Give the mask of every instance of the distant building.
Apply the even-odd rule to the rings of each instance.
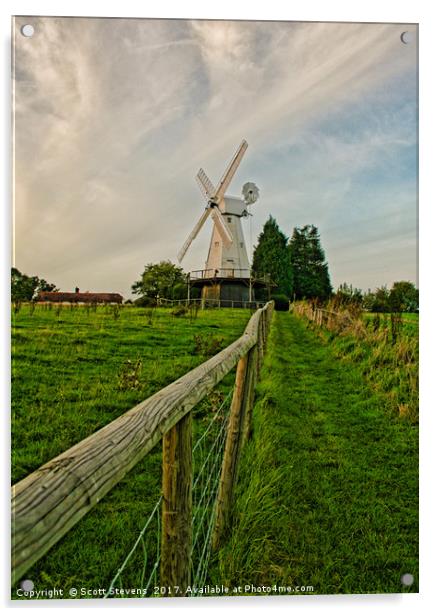
[[[36,296],[36,301],[40,302],[71,303],[102,304],[121,304],[123,301],[123,297],[118,293],[102,293],[80,292],[77,286],[75,292],[41,292]]]

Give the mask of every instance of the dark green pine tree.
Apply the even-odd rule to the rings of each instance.
[[[290,257],[294,280],[294,291],[296,299],[307,299],[318,298],[324,300],[328,298],[332,293],[332,288],[328,269],[328,265],[325,261],[325,254],[321,246],[319,233],[317,228],[313,225],[306,225],[301,228],[294,228],[292,237],[289,242],[289,256]]]
[[[271,279],[276,286],[272,291],[276,294],[283,294],[290,298],[293,290],[293,280],[287,245],[287,238],[284,233],[280,230],[276,221],[272,216],[269,216],[258,239],[258,243],[254,250],[252,269],[254,274],[261,275],[270,274]]]

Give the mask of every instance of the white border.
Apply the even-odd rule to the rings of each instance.
[[[161,0],[157,3],[128,0],[99,2],[94,0],[58,1],[5,1],[1,5],[1,21],[3,60],[1,64],[3,93],[0,98],[3,142],[0,167],[4,180],[1,234],[2,257],[1,278],[2,351],[0,355],[0,371],[2,375],[2,409],[8,408],[8,380],[9,350],[9,322],[8,279],[10,252],[11,157],[10,148],[10,15],[51,15],[247,19],[311,21],[347,21],[420,23],[420,275],[421,311],[421,546],[420,595],[336,596],[255,598],[179,600],[136,602],[101,602],[53,602],[14,604],[9,602],[9,570],[8,553],[3,553],[1,574],[3,607],[25,613],[30,609],[39,611],[48,609],[117,610],[137,607],[152,613],[174,611],[246,609],[259,613],[274,608],[280,613],[296,612],[330,614],[371,611],[376,614],[410,614],[412,609],[426,609],[432,605],[436,550],[433,493],[435,460],[432,454],[437,436],[434,385],[436,342],[434,316],[437,259],[435,253],[436,238],[435,211],[437,207],[435,196],[436,157],[434,153],[436,140],[435,119],[437,104],[435,88],[436,26],[433,3],[427,0],[406,1],[402,0],[368,0],[364,2],[309,0],[287,4],[282,0],[259,1],[225,0],[212,3],[190,0],[181,2]],[[3,536],[8,536],[8,473],[3,473],[4,485],[2,507]],[[9,434],[8,418],[3,414],[4,469],[8,464]]]

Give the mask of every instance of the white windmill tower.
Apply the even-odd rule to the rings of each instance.
[[[247,142],[243,140],[216,188],[201,168],[196,177],[202,193],[207,201],[207,205],[199,220],[188,237],[178,255],[179,263],[183,259],[188,249],[209,216],[213,219],[213,229],[205,269],[192,273],[193,285],[202,287],[202,297],[209,298],[237,301],[249,301],[250,297],[251,279],[250,266],[243,234],[241,219],[249,215],[246,207],[256,201],[259,195],[259,191],[255,184],[248,182],[243,187],[243,193],[244,199],[229,196],[225,194],[241,161],[248,146]]]

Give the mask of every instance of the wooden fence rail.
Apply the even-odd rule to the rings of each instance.
[[[267,334],[273,311],[273,302],[269,302],[252,315],[241,337],[210,359],[142,402],[101,429],[45,464],[12,487],[12,584],[16,581],[55,544],[161,440],[163,441],[163,523],[161,561],[161,584],[185,586],[190,577],[192,456],[191,435],[191,410],[203,398],[238,364],[223,464],[217,508],[217,523],[215,531],[215,546],[219,543],[229,518],[230,505],[241,443],[249,436],[253,394],[266,344]]]

